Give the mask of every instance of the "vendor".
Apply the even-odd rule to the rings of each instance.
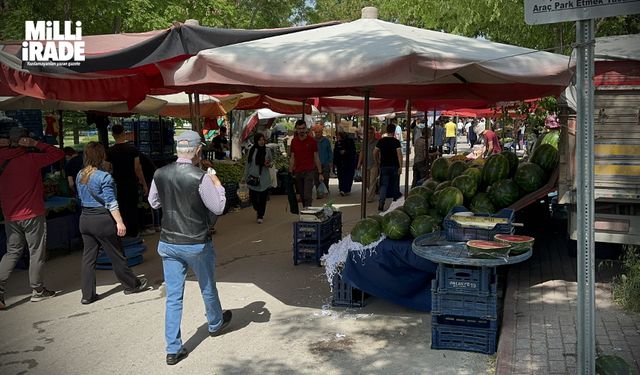
[[[83,167],[83,158],[74,148],[70,147],[64,147],[65,159],[65,165],[64,170],[67,177],[69,187],[74,197],[76,193],[75,184],[75,180],[77,175]]]
[[[226,153],[229,149],[229,142],[227,136],[227,129],[225,126],[221,126],[219,130],[219,134],[214,137],[211,143],[211,148],[214,152],[214,156],[216,160],[224,160],[226,156]]]

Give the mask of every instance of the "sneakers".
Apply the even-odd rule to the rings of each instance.
[[[138,293],[146,290],[148,281],[146,278],[142,277],[138,279],[139,283],[137,287],[131,290],[124,289],[124,293],[126,295],[132,294],[134,293]]]
[[[209,336],[214,337],[216,337],[222,334],[225,328],[229,325],[232,318],[232,312],[229,310],[224,310],[222,316],[223,314],[223,322],[221,326],[214,332],[209,332]]]
[[[100,295],[96,294],[89,299],[81,299],[81,304],[86,305],[90,304],[99,300],[100,299]]]
[[[379,203],[378,207],[378,211],[381,212],[385,211],[384,210],[384,203]]]
[[[262,218],[258,218],[257,221],[258,224],[262,224],[263,223],[263,219]]]
[[[169,365],[175,365],[188,356],[188,351],[184,347],[182,348],[181,348],[179,352],[174,354],[167,354],[166,359],[166,364]]]
[[[346,194],[345,192],[341,191],[339,191],[339,195],[344,197]]]
[[[57,293],[53,291],[51,291],[43,287],[40,291],[34,290],[33,289],[32,294],[30,300],[32,302],[40,302],[40,301],[54,297]]]

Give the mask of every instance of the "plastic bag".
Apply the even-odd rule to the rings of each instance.
[[[355,171],[354,178],[354,182],[362,182],[362,174],[360,169],[358,169]]]
[[[237,195],[241,202],[246,203],[250,201],[250,196],[248,187],[246,183],[240,183],[237,191]]]
[[[320,182],[317,188],[317,195],[322,196],[326,195],[328,194],[328,190],[324,182]]]
[[[276,188],[278,187],[278,181],[277,174],[278,170],[274,167],[270,167],[272,168],[269,168],[269,172],[271,181],[271,187]]]

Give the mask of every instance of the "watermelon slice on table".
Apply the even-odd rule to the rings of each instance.
[[[535,239],[534,237],[520,235],[500,234],[495,234],[494,239],[499,242],[511,245],[510,255],[519,255],[527,252],[532,249]]]
[[[478,240],[469,240],[466,244],[468,250],[471,256],[477,258],[507,258],[511,249],[511,245],[499,242],[494,241]]]

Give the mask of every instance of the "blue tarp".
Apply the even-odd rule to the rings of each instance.
[[[387,300],[406,307],[421,311],[431,311],[431,281],[436,275],[437,264],[416,255],[411,248],[412,240],[404,240],[400,241],[385,239],[376,248],[375,252],[361,256],[354,252],[350,254],[342,274],[344,281],[371,295]]]

